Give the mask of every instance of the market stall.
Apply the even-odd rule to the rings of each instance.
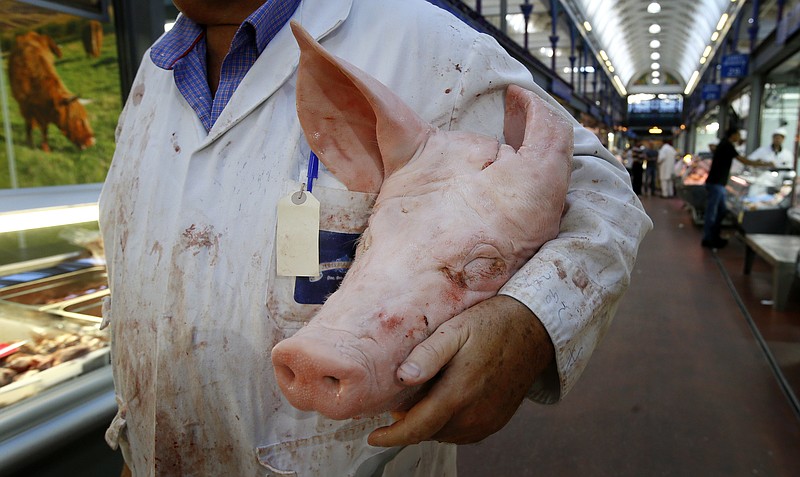
[[[686,207],[692,215],[693,224],[702,225],[706,203],[706,192],[704,184],[711,164],[711,154],[706,152],[693,155],[688,155],[676,163],[675,176],[677,177],[676,184],[676,193],[684,202]]]
[[[743,233],[782,234],[787,231],[787,212],[792,203],[792,197],[796,175],[794,170],[786,169],[780,169],[772,170],[747,168],[738,174],[732,175],[726,187],[728,194],[726,205],[736,220],[737,226]]]

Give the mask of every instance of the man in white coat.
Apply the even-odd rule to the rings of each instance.
[[[659,178],[661,189],[661,198],[667,198],[675,196],[674,185],[674,172],[677,152],[668,138],[659,150],[657,162],[659,169]]]
[[[792,169],[795,167],[793,153],[783,146],[784,141],[787,134],[786,129],[781,127],[773,131],[771,143],[760,147],[753,151],[748,157],[750,160],[759,160],[771,163],[771,168]]]
[[[652,225],[631,188],[627,173],[593,135],[574,121],[573,170],[559,236],[546,244],[504,287],[499,295],[469,309],[444,324],[411,354],[421,376],[438,375],[426,398],[395,424],[389,414],[349,421],[334,421],[292,408],[281,394],[270,364],[270,348],[299,329],[319,308],[319,303],[298,303],[286,292],[286,277],[276,277],[274,263],[277,201],[304,181],[310,151],[296,116],[294,87],[299,50],[287,23],[295,19],[329,51],[373,75],[404,99],[421,117],[442,129],[475,131],[502,138],[503,102],[506,85],[517,84],[547,98],[528,72],[490,37],[477,33],[440,8],[420,0],[174,0],[183,13],[172,28],[145,55],[117,127],[117,148],[101,197],[101,227],[105,241],[111,294],[104,306],[104,321],[112,335],[112,360],[119,410],[106,435],[111,446],[119,446],[134,476],[454,476],[456,443],[477,441],[498,430],[510,419],[523,397],[511,389],[524,389],[530,398],[547,404],[559,400],[574,384],[606,329],[627,287],[639,243]],[[371,198],[349,192],[321,166],[316,187],[333,220],[353,219],[353,230],[363,229]],[[531,365],[524,371],[497,367],[496,349],[511,346]],[[458,350],[450,363],[440,363],[432,351],[444,347]]]

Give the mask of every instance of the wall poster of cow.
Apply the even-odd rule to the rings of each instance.
[[[114,151],[114,133],[121,106],[120,78],[113,22],[100,22],[10,0],[0,0],[0,50],[2,54],[3,88],[0,93],[6,107],[0,110],[0,189],[12,187],[8,142],[13,145],[11,153],[18,187],[32,187],[103,182]],[[10,138],[6,133],[6,125],[10,125]]]

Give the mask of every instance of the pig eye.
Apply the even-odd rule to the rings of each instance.
[[[495,292],[504,284],[508,277],[508,265],[498,250],[493,246],[486,243],[482,243],[475,246],[473,250],[464,257],[463,267],[454,268],[446,267],[444,271],[448,278],[459,287],[477,291],[491,291]]]
[[[507,266],[504,260],[499,257],[479,257],[472,260],[464,266],[463,275],[463,280],[466,287],[472,290],[479,291],[496,291],[505,281],[507,270]]]

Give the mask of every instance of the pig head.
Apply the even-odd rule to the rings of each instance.
[[[424,121],[384,85],[357,68],[329,54],[297,24],[291,25],[302,51],[297,80],[297,110],[307,141],[328,169],[351,190],[378,194],[368,226],[361,238],[354,261],[339,289],[328,298],[317,315],[293,336],[275,345],[271,355],[278,382],[289,403],[302,410],[315,410],[332,419],[345,419],[409,407],[419,396],[419,389],[405,387],[396,376],[396,370],[414,347],[436,330],[438,326],[467,308],[494,295],[545,242],[557,236],[571,169],[573,125],[538,96],[515,85],[507,89],[504,134],[508,144],[501,144],[494,138],[472,133],[439,130]]]

